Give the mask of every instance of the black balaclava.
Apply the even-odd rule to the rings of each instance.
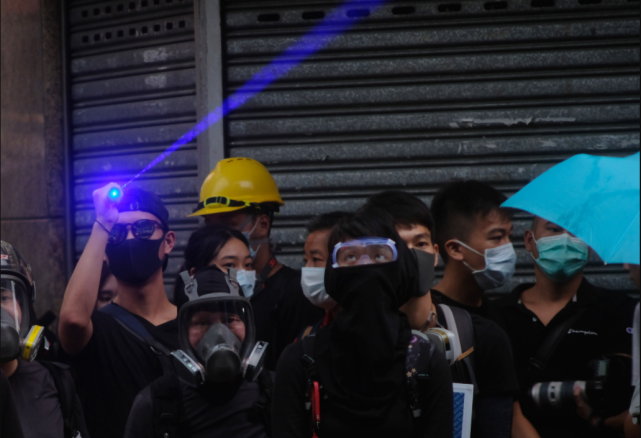
[[[316,336],[314,352],[321,381],[331,401],[356,421],[366,421],[370,424],[385,420],[385,414],[405,390],[405,369],[406,353],[411,337],[411,330],[406,315],[397,310],[413,296],[418,296],[418,272],[415,258],[397,235],[391,237],[397,244],[398,260],[392,263],[333,268],[331,258],[326,266],[325,284],[328,294],[340,304],[343,309],[329,327],[320,331]]]

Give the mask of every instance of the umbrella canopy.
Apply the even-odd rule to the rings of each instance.
[[[585,155],[577,155],[551,168],[530,183],[504,203],[503,207],[521,209],[555,223],[579,237],[594,249],[606,263],[625,263],[640,264],[640,153],[629,157],[619,158]]]

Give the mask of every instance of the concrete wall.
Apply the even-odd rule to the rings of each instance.
[[[65,247],[65,230],[64,149],[62,139],[62,91],[60,35],[60,0],[1,0],[1,49],[1,125],[1,189],[0,200],[1,238],[20,250],[32,266],[37,286],[36,313],[40,316],[49,309],[58,314],[66,284]]]

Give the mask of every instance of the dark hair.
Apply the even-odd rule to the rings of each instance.
[[[404,228],[411,228],[416,225],[420,225],[425,226],[434,236],[434,222],[431,211],[427,205],[417,197],[409,193],[398,190],[391,190],[382,192],[370,197],[367,203],[358,211],[369,214],[378,214],[379,211],[383,211],[392,216],[395,225]]]
[[[501,208],[501,204],[507,199],[505,195],[488,185],[479,181],[469,180],[449,183],[441,188],[434,197],[431,208],[437,230],[436,241],[439,245],[442,258],[447,262],[447,254],[445,248],[445,242],[454,239],[467,240],[474,228],[479,217],[483,218],[495,211],[507,218],[511,217],[512,211]]]
[[[392,217],[384,213],[375,215],[361,214],[349,214],[339,220],[333,228],[328,239],[328,248],[329,254],[333,253],[334,247],[337,243],[363,237],[380,237],[392,239],[398,245],[401,239],[396,231]]]
[[[194,268],[198,270],[208,266],[211,261],[217,256],[220,251],[230,239],[235,238],[239,240],[248,246],[248,242],[241,232],[223,225],[207,225],[193,232],[189,239],[185,252],[185,267],[188,271]]]
[[[307,224],[306,229],[308,233],[313,233],[317,231],[331,230],[341,219],[351,215],[351,213],[344,212],[340,211],[335,211],[314,216]]]

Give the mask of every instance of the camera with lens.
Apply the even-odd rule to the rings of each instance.
[[[581,381],[538,382],[530,389],[530,396],[534,403],[539,409],[564,410],[574,410],[576,406],[574,395],[574,388],[576,384],[581,390],[581,397],[597,412],[605,419],[618,414],[628,409],[633,390],[630,382],[631,378],[631,358],[620,355],[612,355],[603,359],[591,361],[588,365],[594,375],[592,379]]]

